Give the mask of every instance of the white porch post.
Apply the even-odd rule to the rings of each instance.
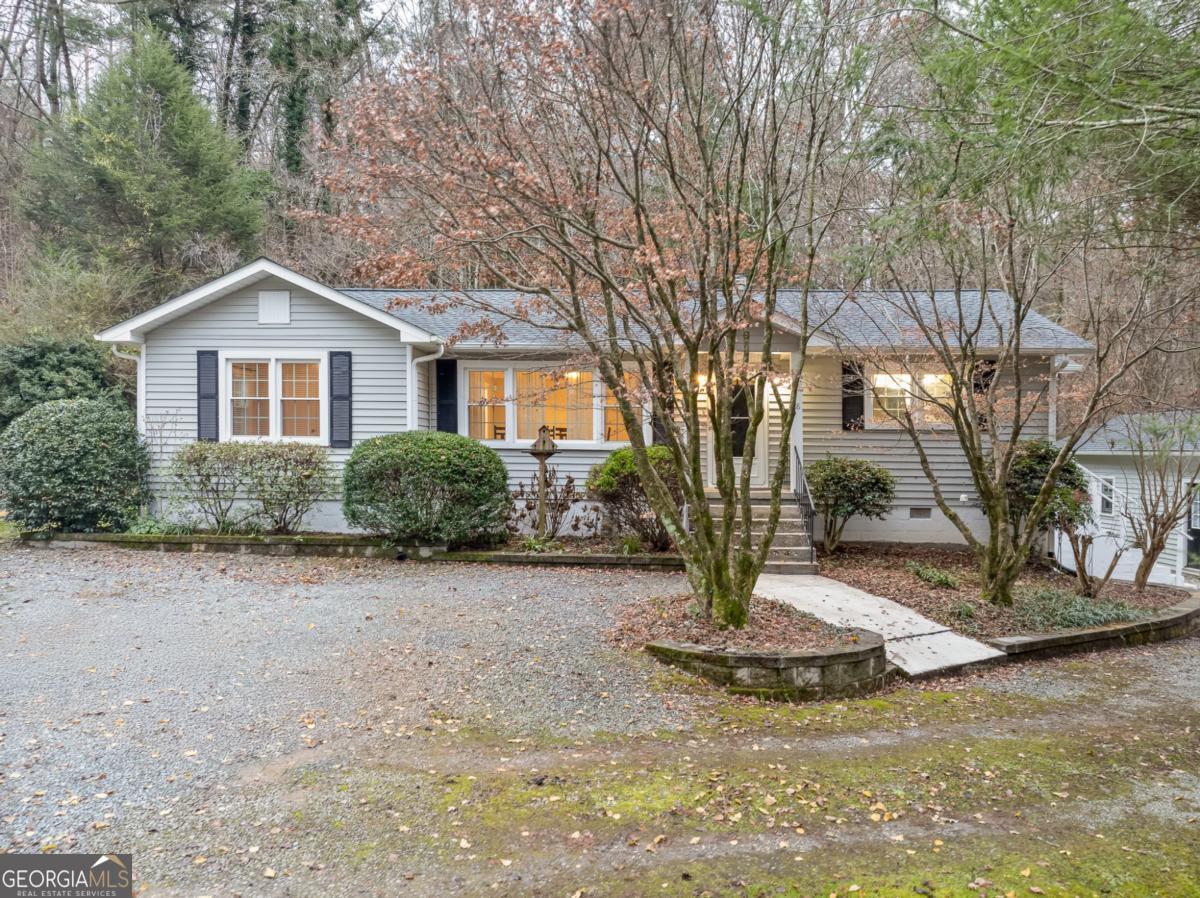
[[[796,452],[803,460],[803,414],[804,392],[803,384],[799,384],[798,389],[799,395],[795,398],[796,412],[792,422],[790,434],[790,439],[794,454],[788,459],[791,487],[794,493],[800,487],[800,473],[796,465],[792,463]],[[794,351],[791,355],[791,371],[797,371],[800,367],[800,354]]]

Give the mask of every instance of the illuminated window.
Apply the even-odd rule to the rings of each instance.
[[[873,408],[872,422],[878,424],[887,424],[894,420],[903,418],[910,399],[912,378],[907,374],[876,373],[873,382]]]
[[[320,364],[314,361],[280,363],[282,436],[312,438],[320,437],[321,427],[320,400]]]
[[[572,371],[557,375],[537,371],[517,370],[516,375],[516,396],[517,440],[536,440],[540,426],[547,425],[552,439],[590,441],[594,438],[595,397],[592,373],[588,371]]]
[[[232,400],[231,431],[233,436],[265,437],[270,435],[269,362],[234,362],[231,367],[231,394]]]
[[[606,385],[603,424],[603,440],[610,442],[629,442],[629,435],[625,421],[617,402],[617,397]],[[635,399],[638,382],[638,376],[632,372],[626,372],[625,379],[627,395],[631,399]]]
[[[951,375],[944,373],[924,374],[921,379],[922,394],[926,400],[921,403],[920,411],[925,423],[949,424],[951,420],[950,415],[942,405],[952,405],[951,400],[953,393],[953,381]]]
[[[470,370],[467,377],[468,407],[468,432],[471,437],[482,440],[505,440],[507,435],[507,408],[505,404],[505,370]]]
[[[953,395],[953,380],[950,374],[939,372],[917,373],[878,372],[872,375],[870,395],[871,407],[870,424],[878,426],[887,426],[903,422],[907,411],[917,425],[946,425],[952,422],[950,415],[938,402],[949,405]]]

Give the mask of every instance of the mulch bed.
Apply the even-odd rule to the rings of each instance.
[[[952,629],[977,638],[1017,635],[1030,629],[1021,625],[1015,609],[996,606],[980,599],[978,566],[973,555],[966,550],[908,546],[848,546],[831,555],[822,555],[820,562],[822,574],[882,597],[889,598]],[[1138,593],[1129,582],[1111,580],[1100,599],[1108,601],[1120,601],[1147,612],[1157,612],[1189,597],[1185,590],[1162,586],[1148,586],[1145,592]],[[1017,583],[1017,602],[1022,589],[1048,587],[1074,592],[1075,578],[1042,563],[1032,562]],[[905,567],[910,560],[954,574],[959,582],[958,588],[936,587],[920,579]],[[964,605],[969,605],[969,619],[965,613]]]
[[[638,649],[648,642],[662,640],[697,644],[715,648],[758,651],[775,650],[801,651],[828,648],[854,642],[854,633],[830,625],[789,605],[756,596],[752,598],[748,625],[740,630],[720,630],[704,617],[697,599],[689,594],[643,600],[624,606],[619,612],[616,626],[609,633],[609,639],[621,648]]]

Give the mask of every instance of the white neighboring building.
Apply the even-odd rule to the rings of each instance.
[[[1140,471],[1145,469],[1138,446],[1147,444],[1148,438],[1140,437],[1154,421],[1170,421],[1162,415],[1122,415],[1108,422],[1077,448],[1076,460],[1087,477],[1097,533],[1089,561],[1094,572],[1103,575],[1117,550],[1125,549],[1113,575],[1114,579],[1132,580],[1143,553],[1136,547],[1131,517],[1141,519],[1142,489]],[[1169,470],[1189,481],[1192,496],[1189,511],[1156,563],[1150,578],[1151,582],[1166,585],[1193,585],[1200,580],[1200,440],[1186,439],[1170,453]],[[1065,568],[1074,569],[1074,559],[1066,535],[1054,532],[1054,555]],[[1185,412],[1187,416],[1200,416],[1200,412]]]

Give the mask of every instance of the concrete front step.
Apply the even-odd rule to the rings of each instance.
[[[813,562],[803,561],[775,561],[769,559],[763,567],[763,574],[792,575],[814,575],[819,573],[819,565]]]
[[[768,560],[788,561],[793,560],[809,561],[812,556],[812,551],[809,545],[784,547],[773,543],[768,554]]]

